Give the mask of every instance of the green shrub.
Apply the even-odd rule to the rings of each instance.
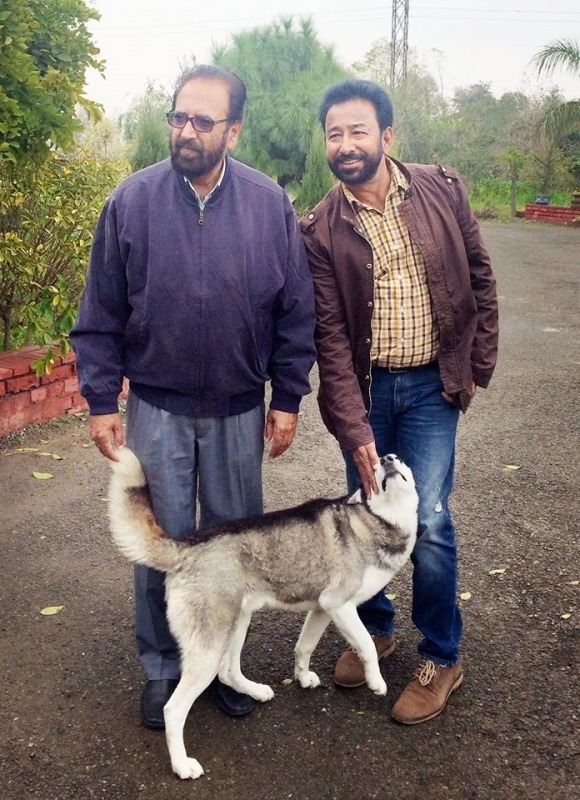
[[[482,211],[486,214],[492,209],[499,218],[510,218],[510,181],[502,178],[487,178],[478,181],[470,194],[470,201],[475,211]],[[516,193],[517,207],[521,209],[528,203],[533,203],[536,197],[540,193],[537,186],[524,182],[517,182]],[[549,193],[550,205],[569,206],[570,202],[570,194],[560,190]]]
[[[70,159],[54,156],[37,168],[31,165],[5,170],[0,174],[0,315],[3,326],[2,349],[29,344],[50,345],[46,357],[38,367],[39,371],[49,371],[56,346],[63,354],[69,351],[68,336],[84,284],[92,237],[102,205],[111,190],[128,171],[128,165],[117,161],[87,159],[81,156]]]

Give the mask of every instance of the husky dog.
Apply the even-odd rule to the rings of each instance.
[[[383,588],[408,559],[416,540],[418,499],[411,470],[394,455],[384,456],[375,470],[379,493],[366,500],[361,489],[348,498],[314,500],[297,507],[215,526],[180,542],[169,537],[156,525],[141,464],[129,449],[119,450],[120,461],[114,464],[109,496],[111,529],[115,543],[130,560],[166,572],[167,618],[181,653],[181,680],[164,709],[167,742],[173,771],[182,779],[199,777],[204,771],[197,760],[186,755],[182,730],[191,705],[217,675],[225,684],[264,703],[274,697],[271,687],[248,680],[241,672],[240,656],[253,611],[266,607],[308,613],[295,649],[295,678],[304,689],[318,687],[321,680],[309,669],[311,655],[331,620],[363,661],[367,686],[379,696],[388,690],[380,672],[374,644],[358,615],[356,607]]]

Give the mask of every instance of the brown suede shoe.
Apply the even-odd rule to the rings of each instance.
[[[357,652],[352,648],[348,648],[339,658],[336,665],[334,676],[334,682],[339,686],[347,688],[354,688],[363,685],[365,682],[364,667],[358,656]],[[383,637],[372,635],[379,660],[393,653],[396,644],[394,636]]]
[[[463,672],[461,662],[449,667],[443,667],[429,660],[422,660],[419,665],[414,677],[402,693],[392,709],[391,716],[398,722],[410,725],[420,723],[434,718],[442,712],[452,692],[459,688],[463,680]]]

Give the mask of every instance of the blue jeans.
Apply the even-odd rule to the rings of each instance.
[[[442,398],[443,385],[436,365],[392,373],[380,367],[372,370],[370,421],[379,455],[395,453],[412,469],[419,497],[419,521],[417,542],[411,557],[414,568],[413,581],[412,620],[423,636],[418,648],[421,656],[444,666],[451,666],[459,660],[462,621],[456,598],[457,588],[457,552],[454,528],[448,504],[453,485],[455,442],[459,410]],[[368,631],[380,636],[392,635],[394,628],[394,606],[382,591],[358,608],[359,614]],[[354,491],[361,483],[353,457],[346,453],[348,491]]]

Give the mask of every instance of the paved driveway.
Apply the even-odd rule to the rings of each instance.
[[[571,800],[578,796],[578,644],[579,394],[580,350],[578,337],[580,230],[515,223],[486,225],[483,230],[495,263],[501,298],[501,360],[492,386],[480,395],[461,425],[454,504],[462,554],[460,587],[465,624],[465,683],[440,718],[413,728],[392,724],[388,710],[415,667],[417,636],[409,620],[409,568],[392,585],[400,609],[397,651],[382,668],[390,687],[387,699],[379,699],[366,690],[340,691],[331,682],[333,664],[343,645],[336,631],[328,630],[313,660],[325,685],[310,693],[283,682],[292,674],[292,646],[300,626],[300,618],[271,612],[256,618],[244,657],[248,675],[273,684],[277,697],[248,718],[231,721],[201,697],[186,725],[186,744],[205,767],[206,776],[191,784],[171,775],[163,735],[139,727],[138,708],[142,678],[133,650],[131,569],[108,541],[105,499],[108,465],[89,443],[84,419],[67,419],[0,443],[0,796],[5,800],[85,800],[89,798],[161,800],[392,800]],[[339,495],[343,490],[341,457],[332,439],[322,429],[313,397],[303,407],[299,437],[289,454],[265,467],[268,507],[287,506],[319,494]],[[41,616],[43,607],[64,605],[55,616]],[[51,480],[35,480],[32,471],[52,472]],[[17,447],[33,447],[37,451],[12,454]]]

